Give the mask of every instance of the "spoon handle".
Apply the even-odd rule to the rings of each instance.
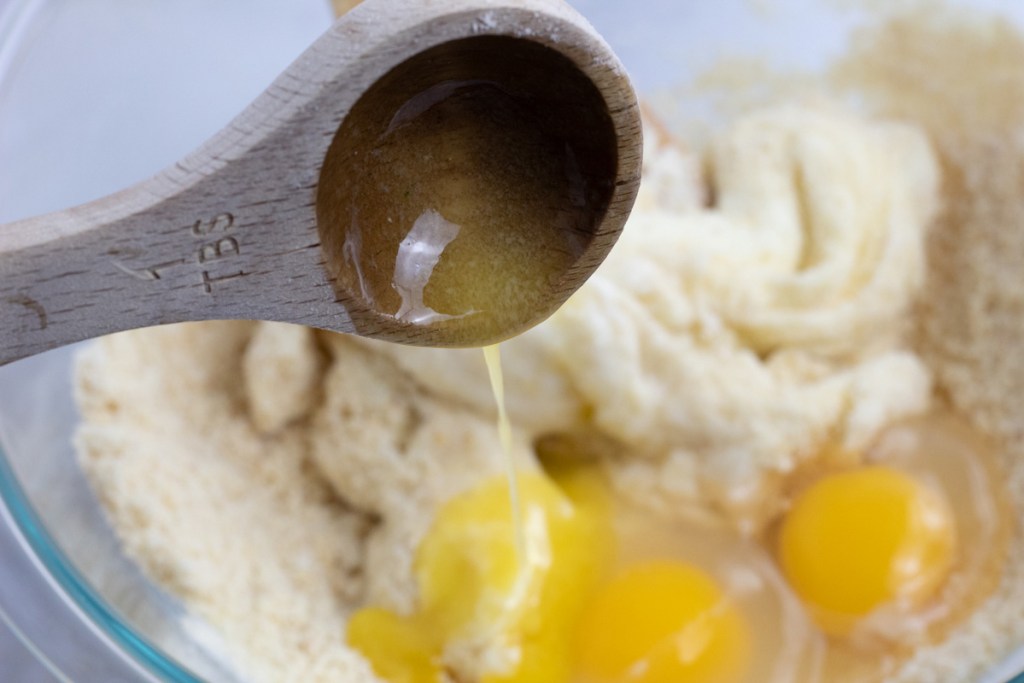
[[[58,212],[0,226],[0,365],[62,345],[123,330],[182,321],[221,318],[275,318],[286,305],[297,322],[323,320],[326,305],[338,329],[345,329],[344,309],[331,303],[334,297],[322,268],[312,266],[322,258],[315,223],[288,213],[294,199],[237,187],[237,172],[205,174],[179,164],[154,178],[101,200]],[[312,203],[314,187],[292,188],[290,192],[307,192]]]
[[[168,182],[161,178],[82,206],[0,226],[0,364],[68,343],[121,330],[183,320],[186,310],[192,318],[205,303],[200,286],[186,286],[196,270],[196,248],[205,266],[218,253],[225,262],[231,245],[241,246],[227,234],[235,229],[235,217],[228,213],[197,219],[195,231],[221,235],[223,240],[207,248],[192,231],[192,226],[165,219],[170,206],[181,200],[165,200],[151,190]],[[208,280],[221,276],[222,270],[203,270]]]

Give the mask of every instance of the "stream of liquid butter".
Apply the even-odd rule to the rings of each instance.
[[[526,562],[526,546],[525,533],[523,525],[519,488],[513,459],[511,426],[508,417],[505,404],[504,387],[499,345],[495,344],[482,349],[490,380],[492,390],[497,408],[497,429],[502,448],[507,478],[512,520],[515,531],[515,543],[519,564]]]

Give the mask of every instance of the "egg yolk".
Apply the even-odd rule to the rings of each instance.
[[[933,596],[948,574],[953,561],[956,543],[954,517],[944,498],[922,482],[898,470],[882,466],[871,466],[825,476],[800,493],[782,522],[778,539],[778,560],[791,586],[808,606],[819,625],[831,635],[847,635],[860,619],[886,604],[913,608]]]
[[[596,583],[600,566],[609,553],[610,534],[599,516],[574,502],[542,475],[518,474],[523,546],[518,545],[506,478],[498,477],[453,499],[444,505],[418,548],[414,569],[420,596],[415,614],[405,616],[375,607],[359,610],[348,623],[348,643],[365,655],[379,676],[393,683],[442,683],[453,678],[491,683],[564,683],[570,679],[570,634],[586,596]]]
[[[712,578],[694,566],[677,561],[657,560],[631,566],[601,588],[586,609],[577,630],[574,646],[578,668],[587,683],[689,683],[704,682],[724,683],[741,679],[749,657],[749,638],[746,625],[737,609]]]

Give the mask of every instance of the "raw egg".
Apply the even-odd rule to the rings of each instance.
[[[769,556],[757,542],[744,538],[724,524],[688,523],[660,517],[618,501],[613,504],[612,526],[618,542],[610,570],[588,598],[574,636],[575,683],[780,683],[794,681],[813,683],[819,680],[825,643]]]
[[[999,576],[1009,541],[1009,517],[991,446],[950,415],[936,414],[889,427],[858,464],[828,469],[803,478],[779,523],[773,540],[778,562],[788,582],[820,628],[831,637],[826,670],[826,680],[865,680],[880,677],[886,668],[915,647],[936,641],[991,592]]]
[[[564,683],[569,680],[569,641],[571,629],[586,594],[592,589],[611,540],[606,536],[599,508],[577,504],[542,474],[518,474],[519,511],[514,515],[507,480],[498,476],[450,500],[440,510],[418,549],[414,566],[419,596],[417,611],[408,617],[375,607],[361,609],[349,620],[348,642],[364,654],[381,677],[393,683],[442,683],[453,680],[487,683]],[[514,519],[521,519],[523,533],[517,534]]]
[[[683,683],[687,681],[738,681],[747,670],[750,657],[750,636],[747,625],[736,606],[716,580],[704,571],[688,563],[666,560],[654,560],[630,565],[607,583],[593,596],[576,630],[575,654],[580,680],[595,682],[634,681],[645,683]]]
[[[657,515],[615,497],[593,454],[611,457],[612,445],[589,434],[550,435],[537,443],[538,455],[548,475],[577,503],[588,509],[599,510],[615,543],[597,587],[588,595],[573,638],[573,683],[747,683],[819,682],[825,644],[763,546],[726,525],[708,520],[686,522]]]
[[[813,612],[819,625],[829,634],[846,635],[865,617],[889,602],[913,610],[933,596],[950,571],[956,544],[953,514],[943,495],[909,474],[887,466],[875,465],[827,475],[800,493],[784,520],[779,537],[779,558],[783,570],[795,590]]]

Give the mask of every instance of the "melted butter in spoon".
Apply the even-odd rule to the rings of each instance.
[[[405,330],[402,342],[434,338],[442,329],[450,345],[478,345],[514,335],[548,316],[578,285],[576,274],[593,266],[588,252],[607,209],[617,165],[613,128],[599,91],[566,60],[564,77],[556,81],[539,66],[553,59],[550,49],[524,41],[482,36],[428,50],[381,78],[356,104],[341,125],[324,162],[317,199],[318,226],[339,299],[357,320],[359,311],[372,310],[420,330]],[[505,50],[520,56],[512,61],[493,57]]]

